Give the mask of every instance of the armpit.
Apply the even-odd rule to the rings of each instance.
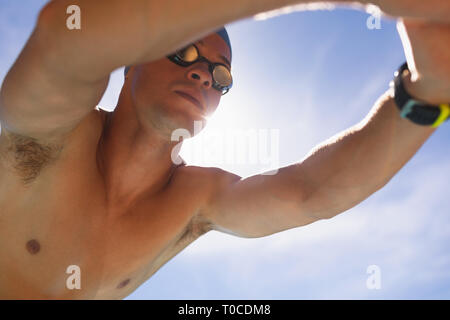
[[[6,159],[13,169],[20,177],[25,186],[33,182],[39,175],[44,166],[45,166],[57,159],[63,148],[62,145],[38,142],[37,139],[9,132],[4,132],[5,135],[8,141]]]
[[[189,223],[183,231],[182,235],[179,238],[175,247],[179,246],[181,244],[185,245],[194,241],[203,235],[207,233],[212,230],[213,230],[213,226],[205,219],[200,215],[198,215],[193,217]]]

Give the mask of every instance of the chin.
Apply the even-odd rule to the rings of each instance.
[[[204,117],[186,117],[182,116],[175,119],[177,120],[172,122],[173,126],[173,130],[182,129],[189,131],[189,132],[192,138],[193,137],[202,131],[206,125],[207,121]]]
[[[196,135],[199,131],[199,127],[205,127],[207,120],[204,113],[196,107],[191,105],[188,103],[186,104],[177,104],[171,106],[167,115],[171,120],[167,119],[171,123],[171,127],[175,129],[183,128],[188,130],[192,136],[196,128]]]

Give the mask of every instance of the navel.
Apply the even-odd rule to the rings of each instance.
[[[128,285],[130,281],[130,279],[127,279],[125,280],[120,283],[119,284],[117,287],[117,289],[121,289]]]
[[[38,241],[34,239],[30,240],[26,243],[26,248],[29,253],[33,255],[38,253],[40,250],[40,245]]]

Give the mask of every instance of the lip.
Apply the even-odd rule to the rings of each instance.
[[[177,90],[175,91],[173,91],[182,97],[188,100],[194,104],[201,110],[203,110],[203,107],[201,102],[195,97],[191,94],[185,91]]]

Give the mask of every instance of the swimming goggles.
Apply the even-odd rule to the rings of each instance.
[[[226,65],[221,63],[213,63],[204,57],[200,55],[198,48],[195,44],[191,44],[175,52],[174,54],[167,56],[168,59],[180,66],[187,67],[195,63],[204,61],[208,63],[210,72],[212,76],[213,82],[212,87],[217,90],[222,92],[222,95],[226,94],[231,88],[233,84],[232,76],[230,71]]]

